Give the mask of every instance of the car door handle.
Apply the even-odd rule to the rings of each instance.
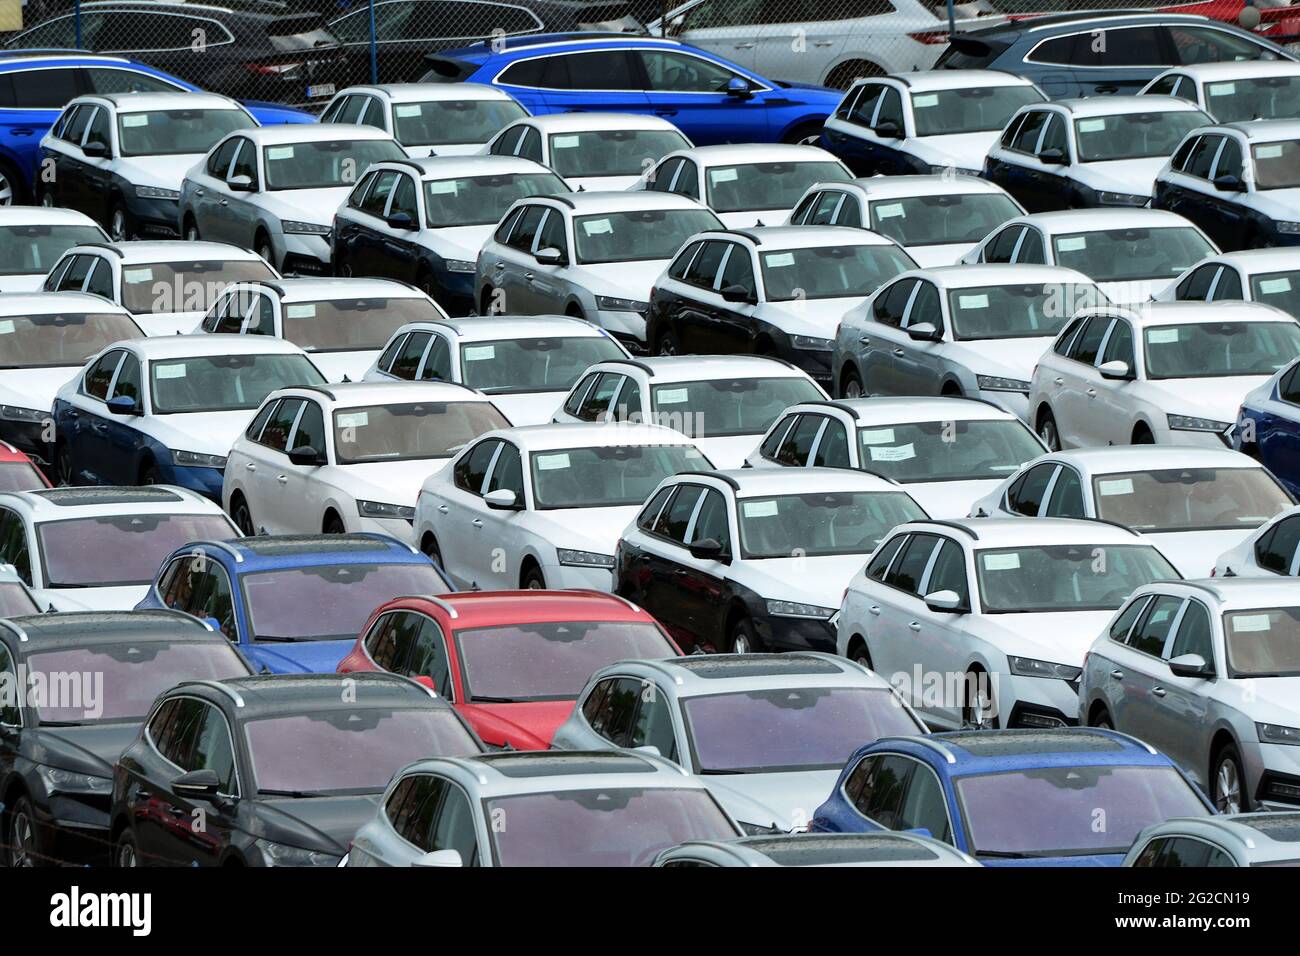
[[[1104,84],[1094,87],[1094,92],[1101,94],[1113,94],[1118,92],[1118,87],[1111,84]]]
[[[882,612],[881,607],[873,605],[869,607],[869,612],[873,615],[879,616]]]
[[[893,348],[893,354],[898,357],[904,357],[906,353],[903,348]]]
[[[1097,395],[1097,390],[1094,388],[1090,388],[1086,390],[1086,394],[1091,398],[1095,398]]]
[[[909,629],[915,632],[919,632],[921,629],[921,623],[914,621],[908,624]]]
[[[678,114],[678,110],[674,109],[655,109],[655,114],[663,117],[674,116]]]
[[[287,475],[277,475],[277,481],[282,484],[287,484],[288,479]]]
[[[1056,377],[1053,381],[1055,385],[1059,387],[1064,385],[1064,379],[1061,377]]]
[[[494,266],[495,269],[505,269],[505,262],[497,262]]]
[[[133,792],[133,797],[138,800],[146,800],[150,798],[150,792],[143,788],[136,788]]]
[[[205,191],[202,189],[196,189],[194,192],[197,197],[201,197],[205,196]]]
[[[449,513],[449,507],[446,505],[439,505],[437,508],[438,512],[445,515]]]
[[[482,519],[473,519],[472,524],[475,528],[483,528],[483,523]]]
[[[35,129],[23,127],[17,127],[10,130],[11,134],[17,136],[29,136],[33,134],[34,130]]]
[[[168,806],[166,809],[166,813],[171,816],[178,818],[185,816],[185,810],[182,808],[174,806]]]
[[[739,43],[734,46],[734,49],[742,49],[742,50],[754,48],[755,44],[752,42],[745,42],[743,43]]]
[[[813,46],[821,48],[825,48],[833,46],[833,41],[814,41]]]
[[[684,569],[675,569],[674,574],[678,577],[686,577],[689,573]]]
[[[96,422],[92,424],[92,427],[96,432],[103,433],[107,431],[107,427],[106,423]]]
[[[535,274],[530,272],[525,274],[525,279],[530,282],[535,281]]]
[[[1124,679],[1124,672],[1118,669],[1115,669],[1110,672],[1111,679],[1119,681]]]
[[[254,472],[257,470],[255,464],[251,462],[247,462],[245,466],[247,471]]]
[[[1159,685],[1152,687],[1152,695],[1161,698],[1165,697],[1167,693],[1166,689]]]
[[[858,341],[861,346],[870,346],[870,338],[863,336],[865,337],[860,337]]]

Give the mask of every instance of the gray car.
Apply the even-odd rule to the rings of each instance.
[[[975,859],[949,845],[929,837],[911,833],[872,832],[868,833],[828,833],[757,836],[727,841],[691,841],[665,851],[654,861],[657,867],[875,867],[981,866]]]
[[[1144,829],[1135,840],[1122,865],[1126,867],[1300,867],[1300,812],[1282,813],[1265,812],[1188,818],[1174,818]]]
[[[661,660],[626,661],[597,670],[586,686],[570,719],[557,730],[551,745],[556,749],[630,748],[661,754],[696,776],[750,835],[802,830],[833,788],[844,763],[856,748],[884,736],[927,732],[925,726],[885,680],[855,662],[831,654],[799,652],[779,655],[761,654],[696,656]]]
[[[375,816],[358,831],[344,865],[352,867],[564,866],[617,867],[650,865],[661,851],[682,842],[727,840],[741,835],[739,828],[700,782],[665,760],[648,754],[542,752],[500,752],[471,758],[433,758],[406,766],[390,782]]]

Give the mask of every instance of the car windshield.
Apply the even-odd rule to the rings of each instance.
[[[624,353],[613,340],[603,335],[588,335],[482,341],[461,344],[460,354],[463,384],[490,395],[568,390],[586,369],[599,362],[623,357]]]
[[[45,488],[46,484],[33,464],[20,461],[0,462],[0,492],[35,490]]]
[[[772,302],[848,297],[860,298],[871,294],[885,282],[903,272],[917,267],[915,262],[901,249],[893,244],[819,246],[777,251],[759,250],[766,300]]]
[[[157,155],[203,154],[228,134],[236,130],[255,127],[257,122],[242,109],[171,109],[120,114],[118,118],[118,137],[121,155],[125,157]]]
[[[680,472],[710,467],[704,455],[692,445],[623,445],[548,450],[532,452],[530,460],[535,506],[540,510],[578,508],[627,507],[641,505],[662,480]]]
[[[410,762],[433,756],[468,756],[482,750],[454,712],[447,708],[391,709],[358,705],[354,707],[334,707],[322,711],[254,719],[244,723],[256,791],[265,795],[316,796],[382,792],[396,772]]]
[[[1300,117],[1300,76],[1268,76],[1207,83],[1204,86],[1206,107],[1220,124],[1259,119],[1286,119]]]
[[[46,275],[69,248],[84,243],[103,242],[106,238],[99,228],[93,225],[57,225],[34,224],[30,225],[0,225],[0,275]]]
[[[1286,492],[1264,468],[1183,468],[1097,475],[1092,481],[1098,516],[1141,532],[1159,532],[1252,529],[1294,504]]]
[[[47,587],[70,588],[149,585],[152,581],[164,559],[181,546],[191,541],[228,539],[236,534],[227,518],[214,514],[164,514],[115,515],[48,521],[36,525],[36,534]]]
[[[394,137],[398,142],[407,147],[485,143],[512,122],[526,114],[523,108],[513,100],[503,99],[485,100],[444,100],[410,103],[394,103],[393,108]]]
[[[225,642],[183,640],[151,641],[101,643],[31,654],[25,661],[30,690],[29,702],[36,709],[41,722],[82,724],[100,721],[143,721],[158,696],[183,681],[200,680],[217,681],[249,675],[249,669],[232,646]]]
[[[705,209],[675,208],[616,212],[575,217],[573,225],[578,263],[590,264],[646,260],[665,260],[671,258],[690,237],[700,232],[720,227],[720,222],[712,212]]]
[[[281,191],[355,186],[367,169],[375,163],[393,160],[406,160],[406,155],[395,141],[385,139],[318,141],[293,144],[264,146],[264,159],[266,175],[266,188],[271,191]]]
[[[1058,235],[1052,238],[1056,265],[1074,269],[1088,276],[1096,282],[1133,281],[1169,278],[1176,276],[1201,259],[1214,254],[1215,250],[1204,236],[1193,227],[1166,227],[1099,230],[1090,232]]]
[[[549,135],[551,166],[562,177],[639,176],[670,152],[691,146],[685,137],[676,130],[624,130],[576,131]]]
[[[500,221],[513,203],[527,196],[563,194],[571,191],[555,173],[538,171],[534,173],[510,173],[435,180],[425,183],[426,215],[428,228],[449,228],[494,224]]]
[[[817,183],[847,181],[852,177],[838,162],[824,161],[772,162],[710,167],[706,172],[707,204],[718,213],[757,210],[790,210],[809,187]]]
[[[1300,187],[1300,141],[1291,140],[1282,142],[1254,144],[1251,148],[1251,153],[1254,163],[1256,189],[1261,190],[1282,189]]]
[[[36,604],[26,589],[21,583],[14,581],[0,581],[0,618],[7,618],[30,614],[40,613],[43,609]]]
[[[489,402],[480,400],[457,402],[418,402],[354,407],[336,410],[334,414],[335,449],[339,464],[443,458],[452,456],[471,440],[490,430],[509,427],[509,421]]]
[[[1120,114],[1077,118],[1074,122],[1080,162],[1098,162],[1169,156],[1191,129],[1212,124],[1214,120],[1199,110],[1191,109]]]
[[[675,382],[651,387],[651,422],[681,431],[695,439],[763,434],[783,411],[792,405],[821,400],[822,392],[813,382],[801,377],[786,376],[769,378],[716,379],[692,382]]]
[[[925,519],[926,514],[906,492],[874,491],[846,491],[797,494],[743,499],[739,504],[739,529],[742,554],[748,559],[812,557],[838,555],[869,554],[890,530],[909,521]]]
[[[885,736],[925,733],[925,728],[906,711],[888,688],[839,687],[827,688],[776,688],[688,697],[682,702],[686,732],[699,774],[770,773],[840,769],[856,749]]]
[[[741,835],[709,794],[703,789],[613,787],[605,789],[563,790],[498,797],[485,801],[488,819],[509,819],[510,826],[492,828],[493,852],[498,865],[530,867],[641,867],[649,865],[661,851],[686,840],[726,840]]]
[[[122,306],[137,315],[183,312],[207,312],[222,292],[232,283],[272,280],[279,278],[266,262],[259,258],[232,260],[211,260],[125,265],[122,270]]]
[[[959,777],[955,788],[969,832],[970,853],[977,855],[1027,858],[1125,853],[1141,829],[1174,817],[1203,817],[1210,813],[1186,779],[1170,766],[1066,766]]]
[[[1250,279],[1252,300],[1274,306],[1295,317],[1300,317],[1300,270],[1253,275]]]
[[[378,298],[337,299],[308,302],[285,303],[282,307],[282,332],[285,339],[307,351],[379,350],[399,327],[410,322],[438,320],[443,316],[428,299],[414,297]]]
[[[902,483],[972,480],[1000,480],[1015,471],[1024,463],[1043,454],[1043,447],[1028,428],[1018,419],[980,421],[943,421],[864,426],[858,429],[861,462],[864,469]]]
[[[1233,376],[1270,376],[1300,355],[1300,325],[1294,322],[1221,322],[1148,327],[1144,332],[1147,377],[1152,380]]]
[[[1035,87],[1027,85],[975,87],[927,92],[912,92],[911,99],[917,136],[948,135],[988,131],[1001,131],[1014,113],[1022,106],[1043,101],[1044,97]]]
[[[1163,556],[1150,545],[1105,545],[1073,544],[978,550],[976,567],[984,613],[1029,613],[1115,610],[1138,587],[1160,580],[1178,580],[1180,576]]]
[[[1078,309],[1109,304],[1109,300],[1095,285],[1063,283],[1004,285],[956,289],[947,294],[955,339],[967,341],[993,339],[1054,337]]]
[[[246,354],[230,354],[155,361],[150,366],[153,414],[232,411],[256,409],[271,392],[284,387],[323,384],[326,380],[305,356],[289,354],[250,355]]]
[[[1226,613],[1223,617],[1223,626],[1229,671],[1233,678],[1300,677],[1300,607],[1280,607],[1276,608],[1256,608]]]
[[[905,246],[977,243],[1001,224],[1021,214],[1021,210],[1009,196],[996,193],[954,193],[941,195],[906,197],[871,202],[869,206],[872,230]]]
[[[451,590],[433,564],[413,563],[330,564],[252,573],[241,577],[255,641],[282,641],[340,639],[354,640],[375,607],[398,596],[417,594],[440,595]]]
[[[591,675],[602,667],[628,659],[656,659],[678,655],[678,651],[659,628],[652,623],[624,622],[563,621],[461,629],[453,632],[465,683],[465,695],[470,702],[514,702],[556,700],[575,700]]]
[[[8,315],[0,317],[0,368],[8,369],[81,366],[91,357],[113,343],[141,338],[143,334],[131,317],[120,313],[73,313],[60,314]]]

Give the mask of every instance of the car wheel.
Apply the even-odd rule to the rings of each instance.
[[[1132,437],[1131,444],[1136,445],[1145,445],[1154,444],[1154,437],[1149,428],[1142,424],[1140,424],[1135,427]]]
[[[1099,729],[1114,730],[1113,720],[1107,709],[1103,708],[1097,712],[1094,718],[1090,721],[1090,725]]]
[[[40,199],[40,205],[45,208],[53,208],[57,205],[55,197],[52,190],[47,188],[43,190]]]
[[[0,163],[0,206],[19,205],[24,201],[26,193],[24,185],[18,173],[12,167],[5,163]]]
[[[260,257],[269,265],[273,268],[277,268],[274,259],[274,250],[269,238],[262,233],[255,241],[255,252]]]
[[[129,240],[131,236],[126,210],[120,202],[115,202],[112,208],[109,223],[109,236],[115,243]]]
[[[195,242],[200,241],[200,234],[196,223],[192,216],[186,216],[183,231],[184,240],[188,242]]]
[[[840,392],[843,399],[856,399],[865,397],[865,391],[860,376],[854,368],[850,367],[843,372]]]
[[[431,298],[435,295],[436,287],[432,273],[426,268],[421,268],[417,274],[415,284],[419,290]]]
[[[531,565],[524,574],[521,582],[524,590],[543,590],[547,587],[545,581],[544,576],[540,568],[535,565]]]
[[[727,648],[730,653],[741,654],[757,653],[759,649],[752,622],[748,617],[741,617],[734,623],[728,636]]]
[[[1218,751],[1213,762],[1211,781],[1211,799],[1218,811],[1226,814],[1244,812],[1249,809],[1249,800],[1245,791],[1245,779],[1240,756],[1234,744],[1225,744]]]
[[[335,512],[330,512],[323,521],[323,533],[328,534],[343,534],[346,530],[342,519]]]
[[[487,316],[491,314],[495,299],[495,290],[490,286],[486,286],[483,291],[480,297],[479,315],[483,316]]]
[[[232,518],[242,534],[250,537],[257,534],[248,503],[243,496],[238,495],[233,509]]]
[[[966,701],[963,706],[962,715],[962,726],[966,729],[979,730],[998,729],[998,721],[995,698],[992,697],[990,684],[984,671],[978,669],[974,669],[966,673]]]
[[[56,449],[55,456],[56,483],[61,487],[70,487],[76,484],[74,466],[70,450],[66,444],[59,444]]]
[[[572,305],[566,311],[566,315],[579,320],[586,321],[586,317],[580,306]]]
[[[6,859],[8,866],[14,868],[32,868],[48,866],[49,857],[41,840],[34,809],[28,797],[23,796],[16,801],[10,814],[9,833],[7,842]]]
[[[820,142],[822,131],[822,126],[806,126],[797,128],[786,135],[784,142],[799,145],[816,145]]]
[[[341,277],[354,277],[354,272],[353,268],[344,256],[340,250],[335,259],[335,274]]]
[[[665,331],[658,336],[655,346],[655,354],[662,356],[673,356],[679,354],[679,347],[676,341],[675,337],[671,331]]]
[[[421,549],[424,554],[440,568],[445,569],[443,558],[440,547],[435,537],[429,536],[422,545]]]
[[[1050,409],[1044,408],[1039,415],[1037,431],[1039,436],[1047,447],[1049,451],[1056,452],[1061,450],[1059,431],[1053,414]]]
[[[114,847],[112,860],[115,867],[122,868],[135,868],[141,865],[135,839],[129,830],[123,832]]]
[[[849,659],[865,667],[870,670],[874,670],[870,653],[865,641],[858,640],[856,644],[850,648],[848,655]]]

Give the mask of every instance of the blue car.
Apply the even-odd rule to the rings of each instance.
[[[353,645],[375,607],[401,595],[446,595],[456,588],[428,557],[391,537],[371,532],[338,535],[266,536],[188,543],[168,557],[138,609],[173,607],[205,620],[224,633],[261,673],[332,673]],[[442,637],[429,632],[430,649]],[[423,636],[405,635],[420,644]]]
[[[868,832],[885,830],[922,832],[968,853],[986,865],[1081,866],[1118,866],[1140,830],[1175,816],[1207,816],[1216,811],[1190,778],[1166,757],[1137,740],[1109,729],[1074,728],[1057,730],[985,730],[883,738],[857,751],[850,759],[828,799],[816,812],[809,830],[816,832]]]
[[[1248,455],[1263,464],[1283,485],[1290,494],[1300,500],[1300,360],[1292,362],[1245,396],[1241,405],[1232,438],[1234,449]]]
[[[197,91],[199,87],[146,65],[118,57],[62,51],[16,50],[0,52],[0,205],[28,203],[34,195],[34,183],[40,141],[69,101],[80,95],[98,93]],[[315,117],[302,111],[269,103],[247,102],[243,104],[262,125],[315,122]]]
[[[534,115],[573,111],[607,111],[656,115],[671,121],[697,145],[743,142],[817,143],[824,122],[844,94],[819,86],[770,80],[708,52],[673,40],[621,34],[552,34],[486,42],[425,57],[431,68],[423,82],[471,82],[489,84],[508,92]]]

